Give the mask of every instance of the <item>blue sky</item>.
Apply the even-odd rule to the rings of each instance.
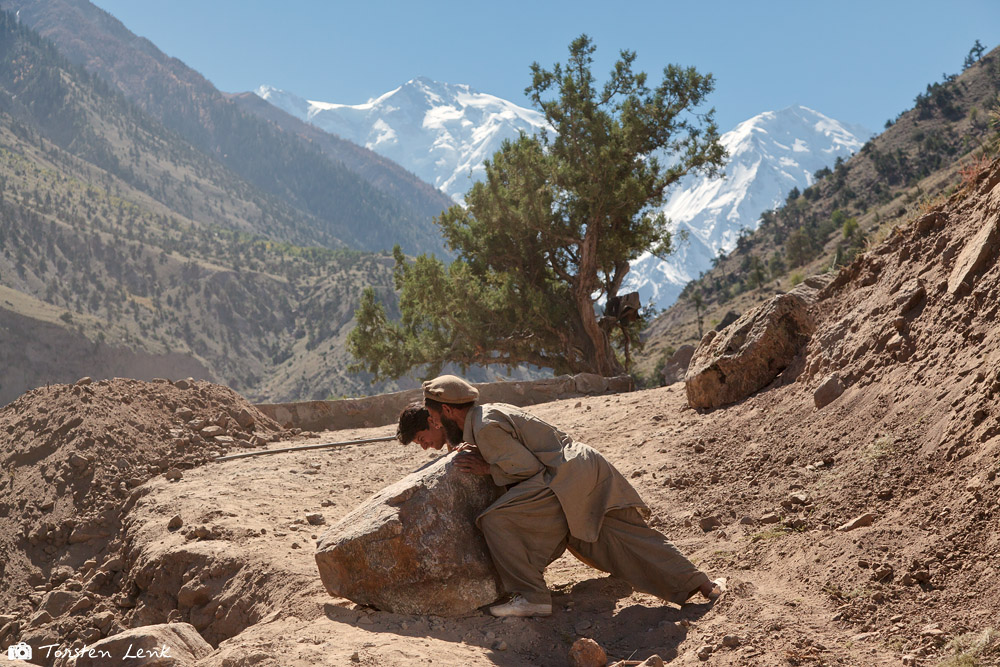
[[[463,84],[529,106],[523,92],[534,60],[547,67],[566,58],[568,42],[582,33],[590,34],[598,47],[595,71],[603,79],[621,48],[638,52],[638,68],[649,72],[654,83],[665,64],[676,63],[714,74],[717,86],[709,101],[723,131],[760,112],[802,104],[841,121],[881,131],[886,120],[913,106],[914,97],[944,74],[957,73],[976,39],[992,50],[1000,33],[1000,2],[992,0],[830,2],[718,0],[714,2],[637,1],[621,3],[588,1],[424,2],[289,0],[281,3],[252,0],[94,0],[132,30],[205,75],[221,90],[240,93],[266,83],[309,99],[356,104],[390,90],[416,76]]]

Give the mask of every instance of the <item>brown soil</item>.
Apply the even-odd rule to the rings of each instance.
[[[947,290],[948,279],[965,245],[1000,212],[1000,164],[931,216],[899,231],[842,272],[817,303],[818,329],[806,351],[772,386],[733,406],[703,413],[688,407],[682,385],[616,396],[573,399],[536,406],[530,410],[601,450],[632,481],[654,511],[653,523],[706,570],[729,578],[730,590],[714,605],[667,606],[564,555],[546,573],[555,594],[555,614],[545,619],[499,620],[482,613],[459,619],[398,615],[365,608],[324,593],[312,557],[318,534],[371,494],[417,467],[429,455],[415,448],[382,443],[206,464],[213,447],[187,434],[172,437],[176,408],[187,406],[202,420],[235,421],[243,408],[254,414],[259,444],[278,429],[226,388],[197,382],[191,389],[125,380],[34,390],[0,412],[0,446],[7,473],[0,482],[4,555],[0,649],[20,639],[83,644],[124,627],[177,620],[193,623],[216,650],[199,665],[567,665],[569,646],[580,636],[592,637],[616,660],[658,656],[678,664],[743,665],[936,665],[997,626],[1000,592],[995,587],[1000,534],[997,529],[1000,363],[1000,269],[995,255],[957,296]],[[812,392],[830,372],[838,372],[847,388],[839,398],[817,410]],[[387,428],[323,433],[304,442],[343,440],[391,433]],[[979,656],[958,664],[998,664],[997,640],[990,639]],[[872,524],[845,532],[837,527],[868,513]],[[64,591],[74,610],[62,609],[46,590]],[[62,612],[47,619],[36,610],[45,604]]]

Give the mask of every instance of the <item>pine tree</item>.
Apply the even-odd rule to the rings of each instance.
[[[434,375],[444,363],[517,365],[528,363],[564,372],[620,373],[623,368],[611,344],[618,327],[601,327],[594,305],[599,298],[615,299],[633,260],[647,250],[664,256],[672,248],[664,217],[655,213],[669,187],[686,174],[699,171],[715,175],[725,159],[712,111],[696,112],[714,86],[711,75],[701,75],[693,68],[665,67],[661,84],[650,89],[645,72],[633,72],[634,52],[622,51],[606,83],[599,88],[591,71],[595,47],[585,34],[572,42],[568,62],[547,70],[533,63],[531,85],[524,91],[545,117],[551,130],[509,141],[485,164],[486,181],[475,183],[465,198],[467,207],[453,206],[436,221],[458,259],[448,267],[434,257],[421,256],[410,264],[397,249],[396,286],[400,291],[400,322],[391,322],[371,291],[364,297],[349,344],[358,366],[380,377],[396,377],[417,366]],[[660,162],[659,154],[671,155],[669,167]]]

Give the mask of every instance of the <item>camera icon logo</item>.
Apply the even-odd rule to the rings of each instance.
[[[10,661],[16,660],[31,661],[33,652],[31,646],[22,641],[17,644],[9,646],[7,650],[7,656]]]

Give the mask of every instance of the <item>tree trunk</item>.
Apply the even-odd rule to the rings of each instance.
[[[580,248],[580,261],[573,292],[578,315],[589,344],[583,349],[591,358],[593,372],[603,376],[614,376],[622,374],[624,370],[618,361],[611,346],[609,334],[599,326],[594,310],[594,303],[591,296],[598,287],[596,249],[598,224],[589,224]]]

